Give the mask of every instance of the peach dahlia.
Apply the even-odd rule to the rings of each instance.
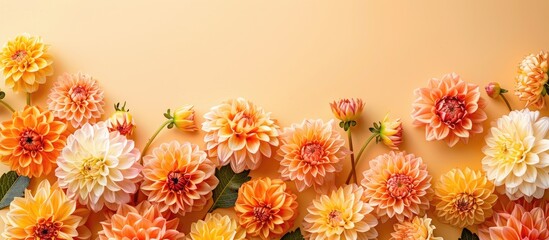
[[[519,100],[526,102],[526,107],[533,106],[539,109],[543,108],[545,104],[544,96],[547,95],[549,75],[548,77],[549,63],[548,61],[549,57],[549,53],[545,51],[542,51],[537,54],[531,54],[523,59],[518,68],[518,75],[516,79],[515,95],[519,96]]]

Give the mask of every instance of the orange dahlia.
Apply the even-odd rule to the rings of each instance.
[[[174,213],[178,213],[183,215],[188,212],[200,210],[206,205],[219,181],[215,175],[215,165],[207,158],[207,154],[196,145],[188,142],[180,143],[176,141],[163,144],[153,150],[151,154],[144,157],[144,166],[143,170],[144,180],[141,187],[142,191],[148,196],[148,201],[159,205],[161,212],[168,210]]]
[[[373,209],[368,203],[363,201],[364,195],[364,189],[354,184],[341,187],[331,192],[330,194],[317,197],[307,209],[307,214],[304,219],[303,228],[304,235],[306,239],[327,239],[334,240],[339,239],[350,240],[361,239],[359,240],[374,239],[379,235],[374,227],[379,223],[373,213]]]
[[[273,119],[261,108],[242,98],[232,99],[212,108],[211,111],[204,115],[206,121],[202,124],[202,128],[206,133],[204,140],[206,143],[209,156],[214,158],[223,166],[230,163],[233,170],[238,173],[248,169],[253,170],[258,168],[261,162],[263,157],[271,158],[272,148],[278,146],[278,127]]]
[[[479,228],[479,238],[482,240],[513,240],[536,239],[549,239],[549,231],[547,228],[549,224],[549,216],[547,216],[542,208],[538,207],[528,210],[516,203],[510,213],[503,212],[495,213],[490,221],[491,223],[481,225]]]
[[[394,227],[395,231],[391,235],[391,240],[443,240],[443,237],[435,237],[433,232],[436,227],[431,224],[432,220],[426,216],[422,217],[415,216],[411,221],[400,223],[395,224]]]
[[[49,45],[43,44],[40,37],[24,35],[20,35],[5,45],[0,53],[0,68],[3,72],[3,75],[5,79],[5,85],[17,92],[21,91],[29,93],[37,91],[40,84],[44,84],[46,81],[46,77],[53,75],[52,58],[48,53]]]
[[[101,222],[102,229],[99,233],[99,240],[118,239],[129,239],[152,240],[156,239],[169,240],[183,239],[184,235],[177,230],[179,219],[176,218],[169,220],[168,216],[163,216],[157,205],[153,205],[147,201],[144,201],[135,207],[127,204],[121,205],[115,214],[105,221]]]
[[[63,122],[56,120],[50,111],[44,111],[40,108],[35,106],[28,106],[21,112],[15,112],[10,120],[1,123],[0,139],[0,161],[9,165],[11,169],[15,171],[20,175],[32,177],[38,177],[49,174],[56,166],[56,160],[66,143],[66,126]]]
[[[411,219],[416,215],[422,215],[429,207],[429,202],[432,196],[433,191],[431,188],[431,177],[427,171],[426,166],[420,157],[416,157],[412,154],[407,154],[404,152],[397,152],[391,151],[390,153],[381,155],[370,161],[370,169],[364,172],[364,178],[361,183],[365,190],[366,201],[375,208],[376,214],[384,221],[394,217],[400,222]]]
[[[25,190],[25,197],[16,197],[11,204],[4,220],[6,225],[2,237],[5,239],[52,239],[90,239],[91,233],[85,225],[89,212],[86,208],[77,208],[76,200],[70,200],[60,188],[55,183],[52,187],[48,180],[43,180],[39,185],[34,196],[30,190]]]
[[[75,129],[87,123],[94,123],[100,118],[104,111],[103,109],[104,101],[103,90],[99,88],[98,82],[89,75],[81,73],[73,74],[65,73],[59,77],[48,96],[48,107],[58,118],[67,120]]]
[[[466,143],[470,135],[483,132],[482,122],[486,120],[487,116],[483,109],[485,108],[486,104],[484,99],[480,97],[480,87],[476,84],[464,82],[459,75],[454,73],[444,75],[442,79],[438,79],[434,78],[429,81],[427,88],[420,88],[415,90],[415,94],[417,98],[413,104],[413,111],[412,116],[414,120],[413,123],[416,126],[425,126],[426,139],[429,141],[436,140],[445,140],[450,147],[454,146],[460,139]]]
[[[518,75],[516,78],[516,82],[515,95],[517,95],[521,101],[525,101],[527,107],[532,105],[539,109],[543,108],[545,104],[544,96],[547,95],[549,75],[548,77],[549,63],[548,64],[549,52],[542,51],[537,54],[532,54],[524,58],[520,64],[518,70]]]
[[[300,192],[313,185],[315,188],[324,187],[329,183],[334,181],[335,173],[342,171],[343,160],[350,152],[344,147],[345,141],[337,130],[336,126],[332,120],[326,123],[321,120],[306,120],[299,124],[294,124],[289,128],[285,128],[281,135],[281,145],[278,151],[280,162],[280,172],[283,180],[289,180],[295,182],[297,188]]]
[[[283,181],[279,179],[259,178],[245,183],[240,187],[235,205],[235,209],[238,219],[239,224],[246,229],[247,235],[264,239],[270,239],[279,238],[293,226],[294,221],[298,214],[297,205],[297,196],[291,192]]]

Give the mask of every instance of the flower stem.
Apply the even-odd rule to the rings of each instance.
[[[506,97],[502,94],[500,94],[500,95],[506,104],[510,112],[511,110],[512,112],[512,109]]]
[[[15,112],[14,108],[12,107],[6,102],[2,100],[0,100],[0,104],[4,105],[4,106],[10,110],[11,112]]]
[[[368,145],[378,134],[379,133],[373,133],[367,140],[360,150],[355,160],[356,160],[354,165],[358,163],[365,149]],[[346,184],[349,184],[351,177],[352,173],[349,173],[348,178],[347,176]],[[353,170],[355,166],[352,166],[352,168]]]
[[[26,98],[26,102],[29,107],[31,104],[31,93],[27,93]]]
[[[140,161],[142,165],[143,163],[143,157],[146,153],[148,149],[153,141],[162,130],[169,124],[174,120],[170,119],[166,121],[156,130],[156,131],[148,141],[145,146],[141,154],[141,159]]]
[[[350,156],[351,162],[351,172],[353,176],[355,184],[356,183],[358,182],[357,174],[356,176],[355,161],[354,154],[352,136],[351,129],[350,127],[347,131],[348,135],[349,148],[351,152]]]

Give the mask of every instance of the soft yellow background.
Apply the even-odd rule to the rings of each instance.
[[[0,0],[0,41],[1,45],[23,32],[42,36],[45,42],[51,44],[55,73],[33,98],[34,102],[44,106],[48,89],[60,73],[81,71],[93,75],[105,90],[107,117],[112,111],[112,103],[126,100],[139,126],[134,138],[141,149],[152,132],[164,121],[162,114],[167,108],[175,108],[183,104],[195,104],[198,124],[203,121],[202,115],[211,107],[229,98],[242,97],[249,99],[272,113],[282,127],[310,118],[332,119],[328,102],[343,97],[361,97],[367,104],[355,138],[355,145],[361,144],[369,134],[367,129],[373,121],[379,121],[389,111],[392,117],[402,117],[405,130],[404,150],[423,157],[434,180],[451,168],[467,166],[480,170],[484,134],[474,136],[468,145],[460,143],[451,149],[443,142],[425,142],[424,128],[413,128],[410,115],[414,89],[425,86],[429,78],[456,71],[466,80],[483,86],[490,81],[498,81],[512,90],[517,64],[526,55],[548,47],[549,33],[547,26],[548,1],[334,1],[90,1]],[[193,142],[203,146],[203,133],[188,134],[172,130],[162,132],[154,145],[174,139]],[[502,101],[489,99],[487,110],[489,118],[485,125],[507,111]],[[252,176],[278,177],[276,160],[267,160]],[[456,240],[461,229],[435,221],[437,235]],[[366,169],[368,160],[389,150],[383,145],[371,145],[359,167],[360,172]],[[296,226],[302,221],[308,204],[314,196],[313,190],[299,194],[300,213]],[[24,103],[24,96],[7,90],[7,100],[19,109]],[[203,216],[204,211],[183,217],[181,230],[187,232],[191,223]],[[381,239],[387,239],[393,225],[389,222],[377,227]],[[507,94],[515,109],[524,106],[512,94]],[[9,112],[2,107],[0,114],[2,121],[9,118]],[[92,228],[98,231],[97,215]],[[349,171],[347,163],[343,176]]]

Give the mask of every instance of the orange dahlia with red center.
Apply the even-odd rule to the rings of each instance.
[[[486,103],[480,96],[480,87],[476,84],[464,82],[459,75],[453,73],[444,75],[442,79],[438,79],[434,78],[429,81],[428,87],[416,89],[415,94],[417,98],[413,104],[413,111],[412,116],[414,120],[413,123],[416,126],[425,126],[426,138],[428,141],[437,140],[445,140],[448,146],[452,147],[460,140],[467,142],[469,137],[473,134],[480,133],[483,131],[482,123],[488,118],[484,110]]]
[[[66,139],[67,135],[65,134],[66,126],[63,122],[56,120],[50,111],[44,111],[38,107],[34,106],[28,106],[21,112],[15,112],[11,120],[6,121],[1,124],[1,129],[0,134],[1,138],[0,143],[0,161],[9,165],[11,169],[15,171],[20,175],[32,177],[38,177],[50,173],[56,166],[56,160],[66,143]]]

